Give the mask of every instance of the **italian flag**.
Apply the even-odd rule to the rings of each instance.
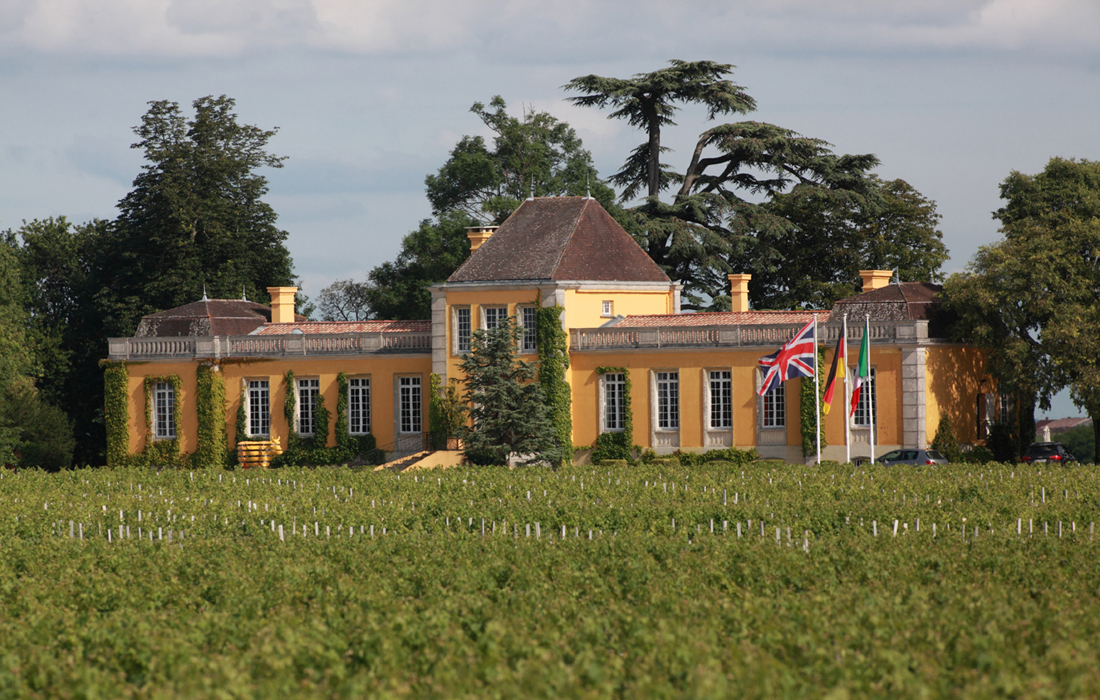
[[[858,362],[854,372],[855,382],[851,397],[850,416],[854,413],[858,404],[862,386],[865,382],[869,381],[870,372],[869,349],[869,320],[865,326],[865,332],[861,344],[858,358]]]

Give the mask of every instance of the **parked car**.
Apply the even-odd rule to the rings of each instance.
[[[886,466],[898,464],[917,465],[927,465],[948,464],[948,460],[938,451],[931,449],[900,449],[889,452],[876,460]]]
[[[1023,462],[1031,464],[1038,463],[1043,463],[1064,464],[1070,462],[1076,462],[1076,458],[1061,443],[1051,442],[1042,442],[1038,443],[1032,443],[1027,449],[1022,458]]]

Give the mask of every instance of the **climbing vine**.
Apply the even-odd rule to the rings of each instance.
[[[624,429],[620,432],[603,432],[598,436],[591,453],[592,462],[596,464],[603,460],[623,460],[632,461],[635,447],[632,443],[633,432],[632,425],[631,390],[630,372],[626,367],[596,367],[597,374],[601,376],[612,373],[621,373],[624,377]]]
[[[309,465],[314,466],[347,463],[366,452],[373,451],[376,445],[374,435],[354,436],[348,432],[347,403],[347,375],[341,372],[336,379],[338,388],[335,447],[326,447],[330,424],[330,414],[325,405],[323,394],[318,393],[314,409],[315,432],[313,436],[303,437],[297,434],[294,423],[296,408],[296,395],[293,372],[288,370],[284,378],[286,389],[284,401],[284,414],[287,420],[288,430],[287,448],[282,454],[275,457],[271,463],[272,467]]]
[[[466,407],[462,399],[458,379],[451,378],[446,388],[443,387],[440,375],[431,372],[430,378],[429,415],[430,435],[433,449],[446,449],[448,439],[455,437],[465,421]]]
[[[198,420],[196,449],[192,457],[192,465],[196,467],[210,467],[221,466],[225,464],[227,449],[225,407],[225,388],[223,376],[219,365],[203,363],[197,369],[196,407]]]
[[[337,375],[338,394],[337,399],[337,415],[335,427],[337,445],[329,463],[346,463],[365,453],[375,450],[376,446],[376,440],[373,434],[355,435],[350,434],[348,415],[348,378],[346,373],[342,372]]]
[[[104,414],[107,443],[106,457],[108,466],[120,466],[129,462],[128,401],[127,397],[128,377],[125,363],[106,363],[104,374],[104,387],[105,395]]]
[[[181,466],[182,418],[182,407],[181,380],[177,374],[159,376],[148,376],[144,377],[146,432],[145,447],[142,453],[131,458],[131,464],[163,466]],[[153,401],[156,383],[167,383],[172,387],[174,396],[174,410],[173,415],[176,432],[175,438],[154,439]]]
[[[571,388],[564,375],[570,364],[566,331],[562,327],[560,317],[564,309],[561,305],[554,306],[538,308],[536,315],[536,336],[540,363],[538,377],[548,409],[549,417],[554,426],[557,439],[562,451],[562,464],[572,463],[574,448],[572,441]]]

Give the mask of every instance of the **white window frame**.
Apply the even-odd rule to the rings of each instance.
[[[617,372],[608,372],[600,376],[599,387],[600,391],[599,400],[599,408],[600,433],[625,431],[625,403],[626,381],[625,373]]]
[[[398,433],[404,435],[421,434],[423,430],[423,383],[420,375],[398,376]]]
[[[1011,424],[1014,412],[1015,413],[1013,395],[1006,393],[997,393],[997,421],[1002,424]]]
[[[537,352],[537,331],[536,327],[537,311],[537,307],[528,305],[517,307],[517,314],[519,318],[520,325],[523,330],[520,343],[520,353],[525,354],[532,354]]]
[[[156,382],[153,386],[153,391],[151,396],[153,421],[154,440],[170,440],[177,438],[175,419],[175,405],[176,399],[174,386],[168,382]]]
[[[780,381],[775,388],[761,396],[758,396],[758,428],[765,431],[770,430],[786,430],[787,426],[786,418],[787,412],[786,382]],[[758,370],[758,380],[762,385],[763,379],[763,372]]]
[[[876,428],[879,423],[879,405],[877,399],[877,376],[876,367],[871,366],[867,387],[861,387],[855,411],[851,415],[852,427],[859,429],[869,429],[871,425],[871,418]],[[853,391],[857,368],[851,366],[849,370],[853,379]],[[868,416],[868,401],[873,411],[873,415]]]
[[[707,385],[707,429],[711,431],[726,431],[733,429],[732,375],[732,371],[728,369],[711,369],[706,371]],[[715,421],[716,414],[719,419],[717,425]]]
[[[654,370],[655,394],[655,430],[663,432],[675,432],[680,430],[680,387],[678,370]]]
[[[348,430],[349,434],[358,436],[371,434],[371,382],[370,377],[357,376],[348,378],[348,394],[347,398],[348,416]]]
[[[299,436],[308,437],[315,435],[317,431],[316,420],[316,408],[320,394],[319,378],[313,377],[295,378],[295,427]]]
[[[247,423],[245,432],[248,437],[270,437],[271,409],[270,383],[268,379],[255,378],[245,380],[246,419]],[[258,422],[258,428],[267,427],[266,431],[256,430]]]
[[[480,310],[480,326],[482,330],[488,330],[498,327],[500,323],[508,318],[508,307],[505,305],[490,305],[488,306],[482,306]],[[489,316],[493,316],[493,320],[490,326]]]
[[[605,318],[609,318],[613,316],[613,300],[603,300],[601,303],[601,316]]]
[[[456,306],[452,308],[452,328],[453,350],[453,355],[463,355],[469,353],[473,328],[472,323],[472,311],[470,306]]]

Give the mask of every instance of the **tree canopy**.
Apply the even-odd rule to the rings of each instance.
[[[775,125],[752,121],[721,124],[701,132],[686,168],[681,173],[662,163],[661,129],[676,124],[672,119],[680,104],[704,105],[709,121],[719,115],[754,111],[757,103],[727,77],[735,66],[707,61],[689,62],[673,60],[668,68],[623,79],[587,75],[566,83],[565,90],[584,93],[570,99],[578,105],[614,108],[609,118],[624,119],[647,134],[647,141],[636,148],[610,181],[623,187],[621,198],[625,203],[645,191],[647,200],[633,209],[639,223],[630,231],[646,251],[672,278],[684,283],[683,303],[686,308],[722,309],[727,272],[747,272],[755,275],[749,298],[754,306],[768,308],[826,304],[859,290],[858,272],[874,259],[868,246],[858,244],[875,221],[883,221],[889,195],[894,197],[892,218],[907,230],[905,244],[890,245],[891,254],[877,256],[889,262],[893,256],[913,274],[936,273],[945,256],[940,232],[935,228],[934,205],[907,186],[888,189],[869,172],[880,163],[873,154],[836,155],[828,143]],[[809,285],[787,285],[782,268],[801,269],[797,280],[809,280]],[[826,245],[846,248],[823,257],[817,254]],[[671,202],[660,201],[661,192],[675,189]],[[903,205],[915,195],[919,200],[916,209]],[[810,251],[800,244],[807,240],[814,242]],[[905,255],[922,259],[905,261]]]
[[[1100,338],[1095,331],[1100,325],[1100,167],[1100,162],[1052,158],[1040,174],[1028,175],[1013,171],[1001,185],[1001,196],[1007,203],[994,213],[1005,239],[980,249],[964,274],[952,276],[945,286],[946,308],[956,316],[955,335],[986,348],[990,371],[1003,391],[1021,394],[1030,408],[1036,401],[1047,408],[1052,395],[1067,385],[1075,402],[1100,425]],[[1019,431],[1029,439],[1033,432],[1033,415],[1026,415]],[[1095,432],[1096,443],[1100,446],[1100,427]]]

